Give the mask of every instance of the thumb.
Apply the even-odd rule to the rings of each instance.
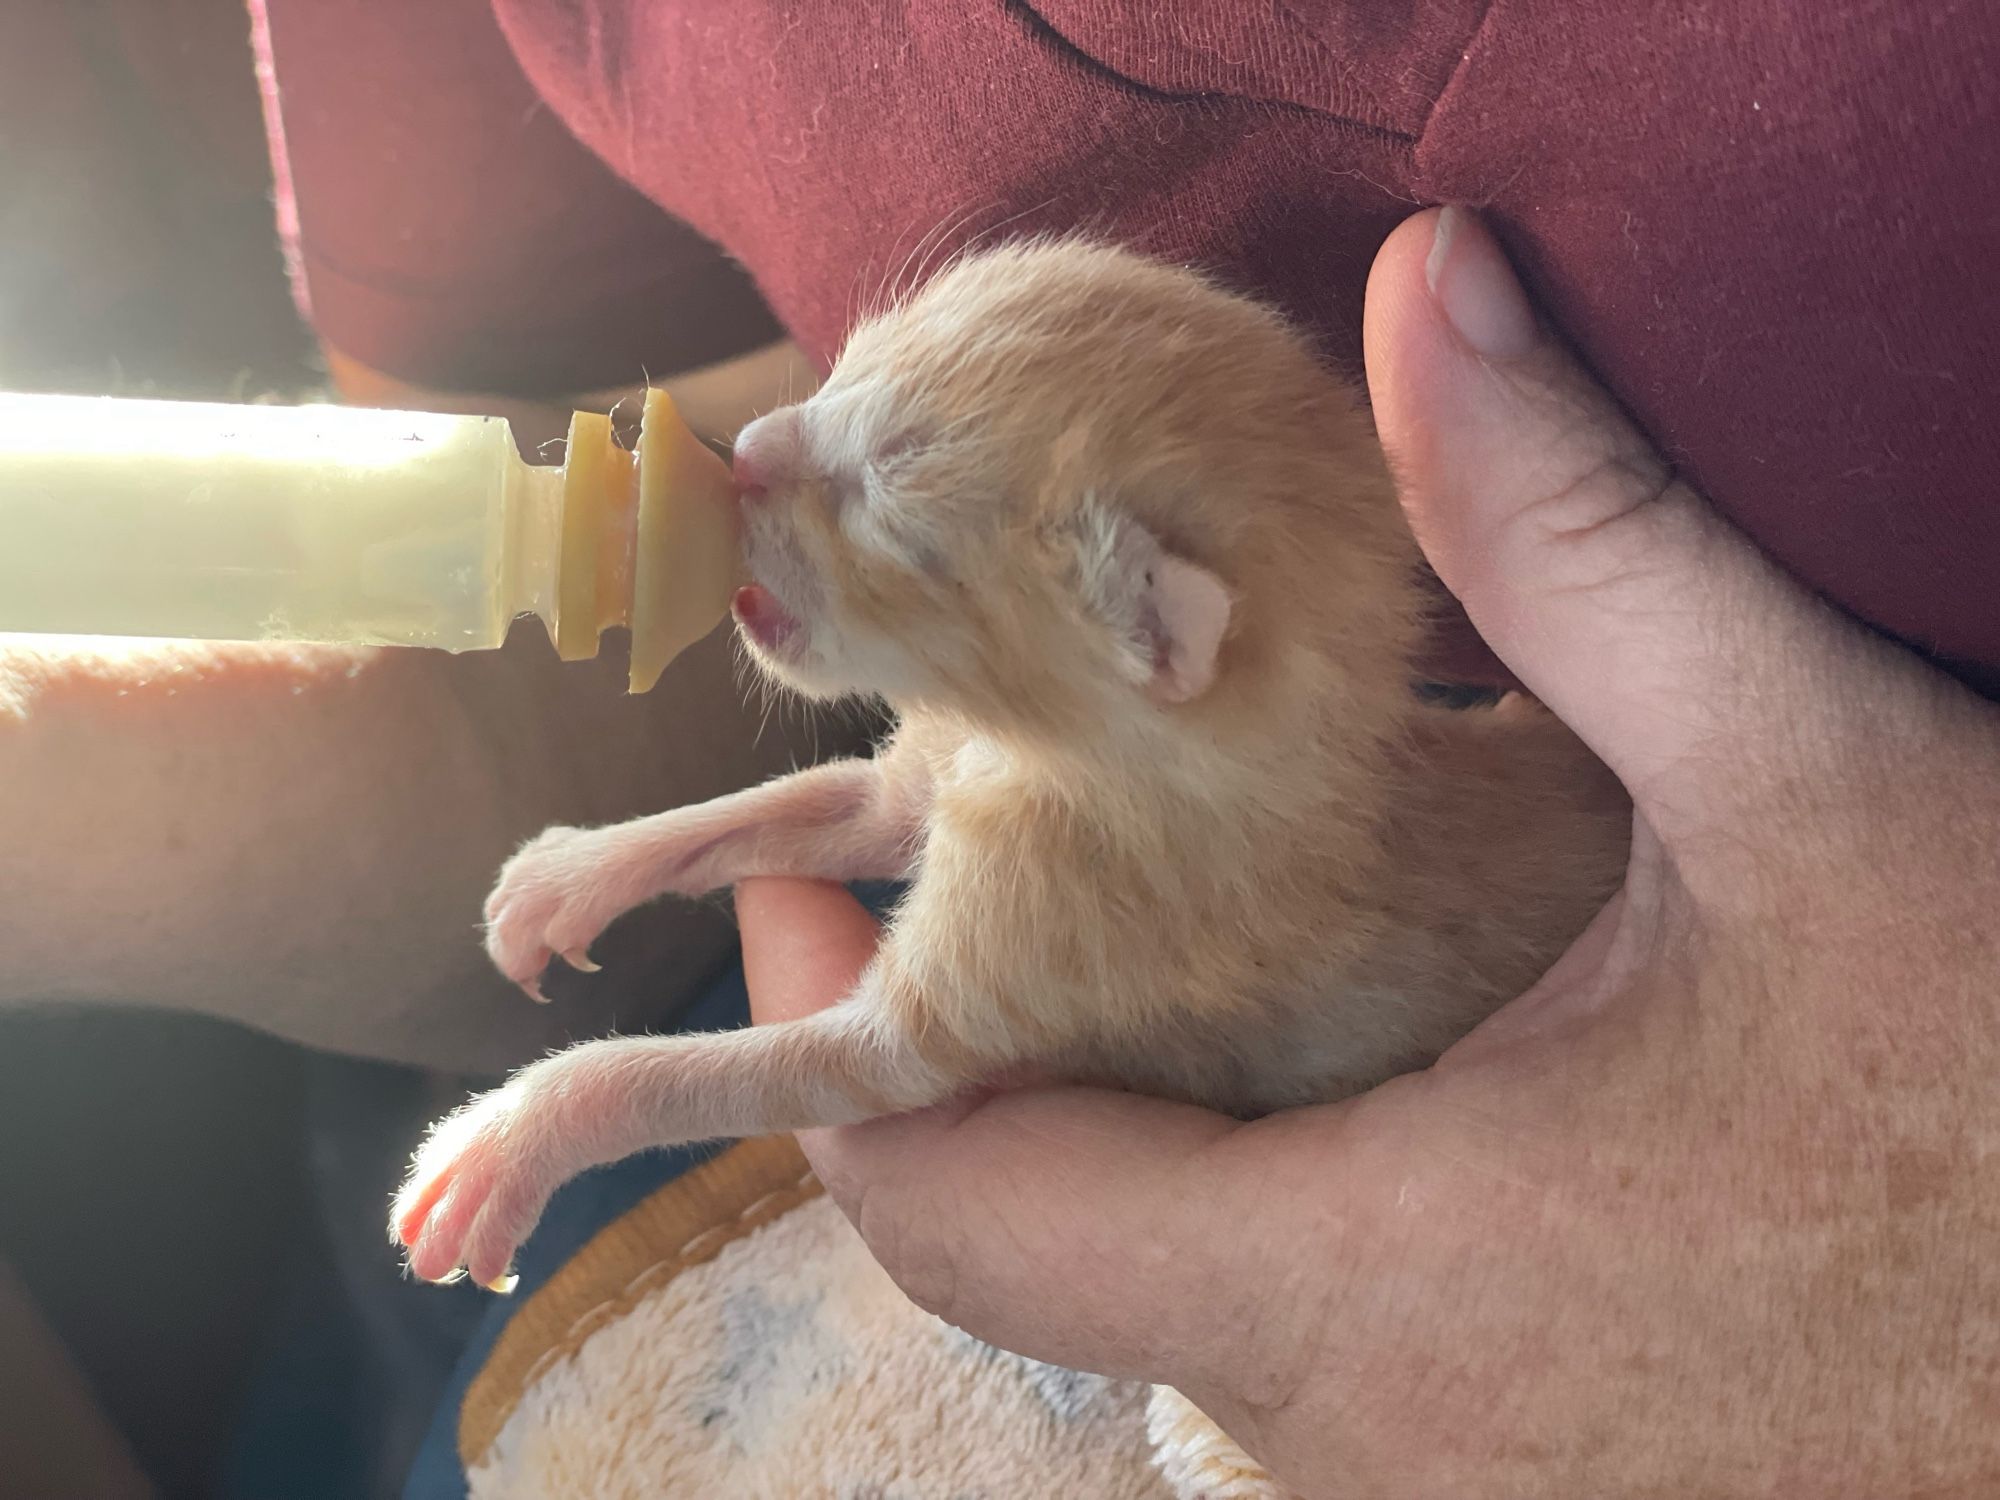
[[[1538,322],[1496,242],[1472,212],[1448,208],[1416,215],[1392,233],[1370,272],[1365,321],[1367,370],[1376,419],[1424,553],[1499,657],[1618,774],[1643,808],[1682,802],[1696,773],[1713,815],[1718,771],[1737,777],[1774,769],[1767,758],[1742,754],[1748,742],[1800,743],[1798,716],[1815,711],[1830,666],[1849,668],[1863,636],[1783,576],[1665,465],[1640,433]]]
[[[1246,1322],[1216,1306],[1233,1284],[1258,1285],[1263,1278],[1239,1242],[1216,1234],[1217,1214],[1241,1226],[1227,1207],[1242,1196],[1242,1181],[1224,1181],[1213,1153],[1241,1127],[1195,1108],[1104,1090],[1048,1087],[990,1094],[919,1113],[801,1135],[814,1169],[894,1281],[918,1305],[986,1342],[1054,1364],[1128,1378],[1212,1384],[1234,1372]]]

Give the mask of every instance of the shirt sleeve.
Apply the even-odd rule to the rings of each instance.
[[[427,0],[423,5],[382,5],[373,0],[249,0],[273,162],[280,232],[299,310],[326,344],[364,365],[411,384],[498,395],[552,397],[672,375],[761,347],[783,335],[745,272],[702,237],[630,187],[572,137],[527,81],[485,0]]]

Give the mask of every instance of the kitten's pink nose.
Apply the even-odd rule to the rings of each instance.
[[[733,471],[739,496],[746,501],[758,498],[783,485],[796,473],[801,445],[800,422],[795,408],[786,408],[755,420],[741,430],[733,447]]]

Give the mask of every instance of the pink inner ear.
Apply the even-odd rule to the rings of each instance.
[[[1187,702],[1203,693],[1213,682],[1220,645],[1227,629],[1231,607],[1228,593],[1218,578],[1204,568],[1164,552],[1153,560],[1147,571],[1142,623],[1151,639],[1153,672],[1150,691],[1164,702]]]

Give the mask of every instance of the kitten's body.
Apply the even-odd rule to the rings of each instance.
[[[949,1071],[961,1050],[990,1065],[1028,1058],[1068,1075],[1248,1114],[1340,1097],[1428,1062],[1499,1003],[1531,984],[1614,884],[1622,865],[1624,812],[1615,786],[1539,706],[1518,699],[1464,714],[1416,706],[1372,767],[1349,767],[1354,782],[1337,798],[1300,774],[1344,726],[1301,718],[1299,746],[1274,741],[1260,775],[1192,753],[1169,774],[1120,775],[1114,765],[995,739],[945,717],[911,713],[881,758],[883,776],[930,789],[930,809],[908,871],[916,880],[881,960],[939,1036],[930,1049]],[[1200,789],[1235,773],[1246,783],[1239,797],[1207,798]]]
[[[575,1170],[652,1144],[836,1123],[924,1104],[1014,1063],[1248,1113],[1339,1097],[1426,1062],[1546,969],[1616,886],[1629,817],[1616,782],[1558,723],[1526,699],[1462,713],[1424,705],[1410,682],[1421,633],[1417,559],[1378,448],[1353,396],[1274,315],[1185,274],[1106,250],[1071,244],[1009,249],[960,264],[899,311],[861,329],[820,393],[747,429],[737,449],[752,586],[737,618],[765,670],[811,695],[878,692],[899,712],[897,735],[878,758],[825,766],[728,799],[601,831],[552,830],[510,862],[489,908],[491,952],[531,988],[552,953],[577,958],[621,911],[667,891],[695,895],[755,874],[909,878],[912,886],[857,993],[822,1016],[745,1033],[599,1041],[536,1065],[438,1130],[399,1203],[397,1226],[419,1274],[497,1276],[554,1186]]]

